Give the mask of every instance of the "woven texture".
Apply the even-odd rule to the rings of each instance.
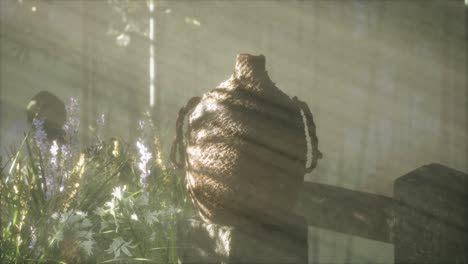
[[[292,208],[303,185],[303,178],[306,171],[307,144],[300,104],[290,98],[274,85],[265,71],[265,60],[264,56],[238,55],[234,74],[217,88],[207,93],[200,99],[192,101],[180,114],[189,114],[187,131],[185,135],[185,143],[180,151],[185,163],[186,171],[187,188],[200,215],[205,221],[221,224],[237,224],[249,222],[274,222],[287,215]]]

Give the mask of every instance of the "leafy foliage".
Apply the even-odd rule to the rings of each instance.
[[[186,213],[192,212],[183,187],[182,177],[162,161],[159,144],[149,117],[139,122],[140,136],[134,146],[115,138],[104,141],[102,135],[96,134],[94,142],[85,148],[81,148],[78,138],[79,123],[77,103],[72,99],[68,107],[68,120],[64,127],[67,134],[65,143],[50,142],[44,137],[40,119],[35,121],[35,129],[27,134],[6,164],[0,164],[0,232],[0,263],[46,262],[77,263],[136,260],[163,263],[176,263],[176,222]],[[95,132],[102,131],[101,127],[105,125],[104,116],[100,116],[96,124]]]

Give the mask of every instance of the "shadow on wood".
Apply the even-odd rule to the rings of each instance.
[[[384,196],[350,190],[323,184],[306,182],[295,212],[305,217],[307,224],[300,218],[294,216],[287,222],[277,225],[259,225],[223,226],[207,224],[197,221],[182,224],[179,239],[189,249],[184,249],[181,254],[184,263],[307,263],[307,225],[323,228],[351,235],[394,244],[395,263],[468,263],[468,175],[438,164],[430,164],[419,168],[397,179],[394,188],[394,199]]]
[[[180,222],[178,229],[179,252],[178,253],[180,263],[254,263],[258,264],[263,263],[267,264],[274,263],[295,263],[300,264],[307,263],[308,259],[307,233],[307,224],[304,218],[296,216],[290,216],[287,221],[277,225],[267,224],[247,224],[232,226],[225,226],[205,223],[197,219],[190,219]]]
[[[334,231],[362,237],[383,242],[392,243],[393,210],[394,204],[393,199],[383,196],[369,193],[354,191],[324,184],[309,182],[305,182],[303,191],[295,210],[297,214],[302,215],[306,218],[310,226],[328,229]]]

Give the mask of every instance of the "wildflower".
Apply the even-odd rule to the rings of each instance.
[[[70,150],[70,146],[66,144],[62,144],[60,147],[61,151],[61,154],[62,156],[65,160],[69,158],[71,154]]]
[[[51,145],[49,149],[50,156],[49,157],[50,163],[49,161],[50,166],[48,166],[48,168],[45,179],[46,179],[47,188],[47,192],[46,194],[49,199],[55,191],[57,187],[57,183],[58,179],[57,180],[58,172],[58,152],[59,148],[57,143],[58,142],[54,140]]]
[[[67,115],[73,114],[77,114],[79,112],[78,103],[76,99],[72,97],[70,99],[70,104],[66,106]]]
[[[140,155],[140,158],[138,163],[138,167],[141,172],[140,181],[144,186],[146,182],[146,178],[149,176],[150,172],[151,171],[147,169],[147,165],[149,161],[152,157],[152,155],[148,150],[148,149],[143,143],[141,139],[139,139],[136,144],[137,147]]]
[[[49,150],[50,154],[50,163],[55,170],[58,166],[58,153],[59,147],[56,140],[54,140],[51,145]]]
[[[40,143],[44,141],[44,140],[47,136],[46,132],[43,129],[43,120],[37,119],[35,118],[33,121],[33,122],[36,132],[34,136],[36,143]]]
[[[109,247],[109,249],[105,250],[108,254],[114,254],[114,259],[119,257],[121,253],[121,251],[128,256],[132,256],[132,255],[129,249],[132,249],[136,247],[136,245],[131,245],[132,241],[126,242],[122,237],[118,237],[113,239],[113,241]]]
[[[112,195],[117,199],[120,200],[122,200],[124,192],[126,189],[126,185],[124,185],[123,188],[119,186],[114,188]]]
[[[83,218],[87,217],[87,213],[82,211],[77,211],[76,214],[78,216],[81,218]]]
[[[58,213],[53,213],[51,216],[51,218],[55,220],[58,219],[58,215],[59,217]]]
[[[43,153],[45,153],[47,148],[46,142],[47,134],[44,130],[43,127],[43,120],[37,119],[36,118],[33,120],[34,128],[35,126],[34,140],[36,144]]]
[[[63,128],[67,135],[73,137],[77,135],[79,126],[79,110],[78,103],[76,99],[72,97],[71,99],[70,97],[70,101],[69,105],[66,105],[67,119],[67,121]]]
[[[50,154],[54,157],[56,157],[58,153],[59,148],[57,143],[58,142],[54,140],[50,148]]]
[[[106,202],[105,206],[109,208],[109,210],[110,214],[114,216],[115,218],[115,211],[116,207],[117,203],[116,205],[116,201],[115,199],[111,199],[111,200],[112,201]]]
[[[135,213],[133,214],[132,214],[130,218],[133,220],[138,221],[138,217]]]

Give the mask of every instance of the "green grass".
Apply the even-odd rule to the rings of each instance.
[[[142,183],[141,178],[141,155],[134,145],[118,139],[98,140],[86,148],[77,147],[72,145],[58,146],[59,150],[55,154],[50,151],[53,146],[52,142],[43,142],[42,146],[36,142],[32,131],[10,154],[11,158],[0,165],[0,263],[91,263],[177,263],[177,222],[187,214],[191,214],[193,210],[185,191],[182,175],[161,159],[160,146],[156,137],[150,135],[145,142],[152,157],[144,164],[148,175]]]

